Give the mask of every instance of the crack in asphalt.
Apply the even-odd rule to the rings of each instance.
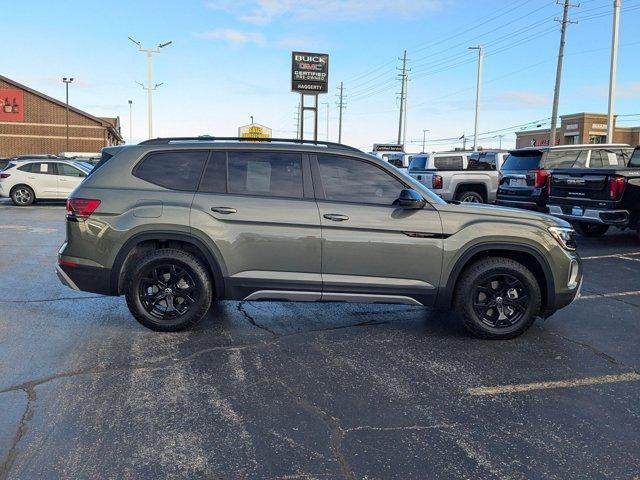
[[[13,463],[17,455],[17,447],[27,430],[29,421],[33,418],[34,410],[33,404],[36,400],[36,393],[34,387],[27,387],[21,388],[25,393],[27,397],[27,403],[8,452],[0,467],[0,480],[6,480]]]
[[[32,303],[53,302],[57,301],[76,300],[80,300],[102,298],[107,298],[102,295],[96,295],[94,296],[90,296],[68,297],[63,297],[48,299],[23,300],[12,300],[0,299],[0,303],[25,304]]]
[[[245,310],[244,305],[245,301],[240,301],[237,306],[237,309],[248,321],[250,323],[255,327],[266,331],[270,333],[274,338],[279,336],[276,332],[269,328],[259,323]]]

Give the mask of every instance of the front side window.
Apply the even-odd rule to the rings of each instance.
[[[228,152],[228,193],[295,198],[303,198],[302,155],[296,154],[273,152]]]
[[[206,160],[208,156],[208,151],[195,151],[186,150],[182,151],[158,152],[147,155],[135,169],[133,173],[137,177],[149,182],[169,189],[185,191],[195,191]]]
[[[366,162],[343,157],[324,155],[318,155],[318,161],[321,179],[324,189],[326,200],[370,204],[391,205],[398,197],[404,186],[400,181],[380,168]]]
[[[76,177],[82,177],[86,175],[85,173],[74,167],[70,165],[62,163],[58,163],[57,166],[58,175]]]

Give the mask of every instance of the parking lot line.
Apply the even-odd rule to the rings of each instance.
[[[631,258],[627,256],[620,256],[619,258],[621,259],[635,261],[640,262],[640,258]]]
[[[618,297],[629,296],[640,295],[640,290],[638,291],[619,292],[607,293],[597,294],[585,295],[581,295],[578,299],[590,299],[603,298]]]
[[[640,373],[632,372],[621,374],[596,376],[558,381],[541,382],[522,384],[516,384],[488,387],[477,387],[467,389],[467,393],[473,396],[488,396],[539,390],[566,388],[573,388],[583,386],[611,383],[638,381],[640,380]]]
[[[594,260],[598,259],[615,258],[620,258],[633,256],[638,255],[640,255],[640,252],[632,252],[628,253],[622,253],[605,255],[593,256],[581,257],[582,260]]]

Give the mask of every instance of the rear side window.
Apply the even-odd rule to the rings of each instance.
[[[633,167],[635,168],[640,167],[640,148],[636,148],[633,153],[629,162],[629,167]]]
[[[462,170],[464,167],[463,160],[463,156],[446,156],[436,157],[434,160],[434,165],[435,169],[440,170]]]
[[[628,157],[628,152],[624,150],[620,149],[599,149],[600,155],[602,159],[602,168],[617,167],[624,167],[627,165]],[[597,150],[592,150],[592,158],[595,151]]]
[[[228,192],[234,194],[244,194],[294,198],[303,198],[302,155],[277,152],[228,152]]]
[[[591,153],[590,164],[590,168],[603,168],[603,162],[601,152],[597,150],[592,150]]]
[[[544,155],[543,164],[545,169],[564,168],[572,168],[576,162],[580,151],[578,150],[550,150]]]
[[[467,170],[496,170],[496,153],[490,153],[482,152],[480,153],[475,153],[471,155],[468,161]]]
[[[212,193],[227,193],[227,156],[225,152],[213,152],[210,157],[201,180],[199,188],[199,192]]]
[[[19,172],[20,171],[21,171],[29,173],[33,172],[33,166],[36,164],[30,163],[29,163],[18,167]]]
[[[506,159],[502,167],[502,170],[534,170],[539,168],[542,156],[542,153],[538,151],[533,151],[531,152],[523,152],[511,153]]]
[[[195,191],[203,168],[208,156],[208,151],[193,151],[185,150],[183,151],[176,151],[152,153],[146,156],[142,161],[134,170],[133,175],[151,183],[170,189],[184,191]]]

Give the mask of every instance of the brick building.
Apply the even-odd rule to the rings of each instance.
[[[561,145],[600,143],[606,143],[607,114],[587,113],[572,114],[560,116],[560,122],[556,134],[556,144]],[[548,145],[550,129],[538,129],[528,131],[516,132],[516,148]],[[632,145],[640,145],[640,126],[632,127],[616,127],[614,118],[614,128],[613,143],[620,143]]]
[[[69,143],[67,149],[66,136],[66,106],[64,102],[57,100],[0,75],[0,157],[8,157],[27,154],[58,154],[65,151],[95,153],[99,152],[103,147],[123,143],[120,127],[119,117],[111,118],[99,118],[69,105]]]

